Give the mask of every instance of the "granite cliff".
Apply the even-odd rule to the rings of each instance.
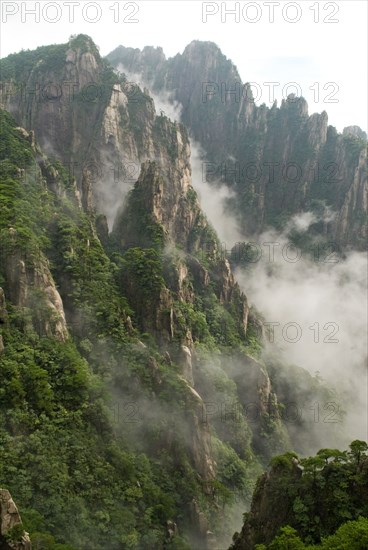
[[[120,46],[108,55],[109,61],[121,70],[141,77],[156,94],[165,93],[168,98],[181,106],[181,120],[206,153],[203,161],[208,180],[225,183],[236,192],[236,200],[232,205],[246,235],[253,236],[270,226],[281,229],[293,214],[309,211],[315,213],[315,222],[311,228],[311,236],[336,242],[336,247],[366,248],[367,233],[367,136],[358,126],[349,126],[340,135],[333,126],[329,126],[327,112],[309,115],[306,100],[291,93],[278,108],[276,101],[270,109],[264,104],[256,106],[250,85],[242,81],[236,68],[214,43],[194,41],[185,48],[182,54],[166,59],[161,49],[147,47],[141,50]]]
[[[239,525],[239,511],[249,504],[256,475],[274,454],[298,445],[282,413],[285,400],[299,399],[297,384],[284,382],[281,400],[275,389],[281,365],[269,365],[261,355],[264,338],[262,323],[238,285],[215,232],[203,212],[191,178],[189,129],[207,150],[211,162],[234,153],[250,160],[255,150],[250,128],[259,135],[264,150],[275,148],[273,159],[296,152],[299,134],[325,155],[328,130],[326,115],[308,116],[305,102],[285,102],[280,109],[261,109],[248,102],[218,104],[199,101],[198,72],[204,63],[206,78],[237,78],[236,70],[212,44],[192,44],[174,61],[166,61],[161,50],[146,49],[132,58],[130,50],[118,49],[115,64],[131,61],[129,69],[143,72],[146,80],[158,79],[154,89],[179,90],[177,99],[183,106],[183,125],[157,113],[151,94],[112,69],[89,37],[80,35],[63,44],[12,55],[1,61],[1,118],[3,137],[1,144],[0,291],[0,412],[1,418],[0,481],[16,498],[33,542],[51,549],[61,543],[69,548],[191,548],[207,550],[229,544],[235,524]],[[347,163],[346,174],[354,173],[354,183],[341,182],[341,238],[364,231],[357,216],[364,187],[364,158],[359,146],[359,164],[347,157],[345,138],[336,135],[334,148]],[[292,190],[273,186],[261,202],[246,200],[248,221],[260,230],[269,217],[268,201],[282,212]],[[328,389],[306,373],[302,383],[323,400]],[[299,210],[313,185],[306,183],[305,197],[299,189],[291,202]],[[255,196],[268,186],[263,180],[250,192]],[[277,119],[283,140],[269,129]],[[359,131],[351,130],[352,140],[361,139]],[[223,122],[225,135],[215,131]],[[228,149],[239,140],[238,149]]]

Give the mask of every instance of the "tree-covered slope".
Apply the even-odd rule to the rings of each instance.
[[[107,245],[114,260],[109,259],[97,235],[94,216],[87,215],[81,207],[76,184],[59,162],[51,163],[35,143],[33,134],[17,127],[10,115],[2,111],[1,170],[1,347],[0,364],[1,392],[0,484],[11,491],[33,541],[54,549],[53,539],[74,548],[136,548],[202,546],[212,529],[219,540],[230,535],[231,525],[225,530],[217,518],[230,518],[232,503],[249,499],[261,455],[256,458],[246,417],[223,420],[221,409],[207,413],[205,401],[225,400],[235,404],[238,400],[236,387],[223,368],[231,342],[247,351],[245,328],[228,343],[225,330],[235,331],[238,313],[231,311],[232,297],[221,306],[219,290],[207,288],[201,281],[210,277],[197,258],[190,257],[198,278],[192,287],[175,289],[179,270],[186,269],[181,259],[170,259],[153,244],[151,248],[130,247],[126,250],[114,241]],[[155,283],[170,301],[174,317],[171,343],[166,348],[158,347],[165,333],[152,325],[145,327],[142,319],[149,320],[150,305],[155,298]],[[183,344],[198,344],[197,388],[203,390],[203,399],[193,387],[191,353]],[[201,310],[193,309],[194,287],[204,294]],[[283,429],[279,420],[268,431],[268,437],[276,437]],[[241,297],[230,277],[230,287]],[[131,295],[132,283],[140,283]]]
[[[273,458],[270,463],[271,469],[260,477],[254,493],[250,512],[246,514],[242,531],[234,536],[233,550],[251,549],[262,550],[317,548],[348,548],[365,549],[368,540],[368,468],[367,443],[356,439],[350,445],[349,451],[342,452],[337,449],[321,449],[316,456],[299,459],[295,453],[287,453]],[[282,526],[282,533],[278,534]]]
[[[229,262],[224,258],[215,232],[204,215],[191,180],[190,147],[187,128],[157,113],[148,91],[127,84],[126,76],[116,75],[101,58],[91,39],[81,35],[64,44],[21,53],[1,60],[2,79],[7,83],[3,104],[13,113],[1,110],[0,175],[0,486],[11,492],[34,545],[48,549],[206,549],[229,544],[242,512],[249,504],[257,475],[273,456],[292,448],[303,453],[301,433],[309,427],[301,422],[291,427],[285,410],[291,400],[303,406],[309,395],[324,403],[332,391],[313,376],[264,357],[262,324],[236,281]],[[50,82],[60,86],[65,80],[76,83],[73,96],[24,94],[21,87],[39,85],[51,95]],[[322,433],[312,432],[309,441],[315,447]],[[100,96],[88,96],[92,90],[103,90]],[[122,164],[129,173],[116,170]]]
[[[1,424],[0,473],[1,485],[10,490],[20,509],[25,526],[34,542],[54,549],[53,538],[74,548],[135,548],[186,547],[182,537],[192,536],[200,546],[206,534],[199,530],[199,524],[221,512],[217,501],[228,502],[237,495],[249,495],[255,461],[250,450],[246,462],[224,441],[211,445],[208,425],[202,420],[206,406],[182,376],[180,366],[161,353],[154,341],[134,328],[128,314],[134,315],[121,289],[120,266],[110,261],[96,235],[93,218],[89,218],[80,207],[75,187],[60,164],[52,165],[32,141],[32,135],[16,127],[9,114],[2,112],[1,171],[1,274],[3,291],[1,295]],[[137,247],[124,262],[124,269],[131,271],[136,265]],[[232,470],[225,471],[229,454],[232,458]],[[220,471],[214,469],[215,457]]]

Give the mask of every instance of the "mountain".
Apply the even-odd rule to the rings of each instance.
[[[245,515],[245,521],[241,533],[234,536],[233,550],[250,550],[254,548],[265,550],[264,542],[269,549],[286,548],[365,548],[368,541],[367,499],[368,475],[367,443],[355,441],[350,444],[350,451],[342,452],[336,449],[321,449],[316,456],[301,459],[293,452],[272,458],[270,470],[262,475],[259,479],[254,493],[250,512]],[[348,531],[346,522],[357,521],[361,515],[361,532]],[[279,539],[275,538],[281,527],[288,525],[293,529],[284,530]],[[334,533],[339,529],[342,535],[346,529],[345,541],[340,540]]]
[[[261,315],[248,305],[214,230],[204,214],[193,184],[189,134],[186,126],[158,113],[149,91],[114,71],[88,35],[77,35],[67,43],[14,54],[1,60],[0,225],[0,484],[14,496],[33,546],[54,550],[97,549],[205,549],[228,546],[250,501],[258,475],[274,455],[293,449],[305,455],[307,446],[318,447],[321,438],[331,445],[340,436],[332,425],[312,425],[290,413],[290,403],[306,408],[311,398],[325,404],[336,394],[315,376],[264,353],[265,337]],[[146,49],[154,67],[167,66],[161,50]]]
[[[359,127],[349,126],[340,135],[333,126],[329,126],[327,112],[309,115],[306,99],[291,94],[283,99],[279,108],[276,101],[270,109],[264,104],[256,106],[250,83],[243,83],[236,68],[213,42],[192,41],[183,52],[167,60],[160,48],[147,47],[141,50],[119,46],[106,57],[114,67],[140,78],[157,94],[162,94],[181,107],[181,119],[205,153],[203,160],[208,181],[225,183],[236,193],[231,207],[246,235],[253,237],[271,226],[281,230],[294,214],[309,211],[314,213],[315,218],[310,230],[308,245],[316,239],[335,242],[336,249],[353,248],[365,249],[367,240],[367,136]]]

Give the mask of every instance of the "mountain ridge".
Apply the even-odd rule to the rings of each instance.
[[[0,357],[1,369],[0,413],[2,417],[0,479],[16,499],[32,541],[54,550],[60,544],[68,549],[89,546],[119,548],[205,549],[228,544],[241,510],[249,503],[256,476],[272,456],[300,444],[282,411],[289,399],[305,406],[310,394],[327,403],[332,391],[317,379],[290,366],[293,376],[285,376],[285,366],[261,355],[265,337],[259,313],[250,308],[221,249],[219,239],[203,213],[191,180],[190,143],[186,126],[158,113],[149,91],[129,82],[125,76],[116,74],[100,56],[91,38],[81,35],[63,45],[19,54],[1,61],[3,104],[12,114],[2,111],[1,172]],[[65,83],[74,84],[72,97],[58,94]],[[38,83],[39,96],[21,92]],[[309,426],[299,418],[293,427],[302,432]],[[256,421],[249,416],[249,405],[258,410]],[[282,379],[282,401],[274,390]],[[317,427],[313,428],[310,438],[318,442]],[[324,435],[333,439],[329,425]]]

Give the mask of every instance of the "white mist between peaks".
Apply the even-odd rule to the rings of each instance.
[[[367,439],[368,384],[367,373],[367,259],[364,253],[356,251],[349,252],[344,259],[335,256],[327,257],[333,261],[316,261],[302,254],[298,261],[291,263],[283,252],[289,243],[287,229],[284,233],[269,231],[259,236],[258,243],[275,243],[274,262],[270,261],[268,249],[262,248],[263,255],[249,270],[236,269],[236,278],[250,301],[262,314],[267,322],[276,323],[273,331],[274,341],[285,363],[298,365],[313,374],[319,373],[324,380],[342,396],[346,413],[345,423],[348,433],[347,443],[355,438]],[[307,230],[313,218],[308,212],[293,219],[298,228]]]
[[[314,214],[306,212],[292,218],[282,233],[272,230],[265,231],[256,239],[262,254],[249,270],[237,269],[235,275],[248,300],[262,315],[266,322],[277,323],[274,327],[274,343],[284,363],[300,366],[314,375],[318,372],[325,382],[343,395],[346,413],[345,428],[348,433],[347,443],[355,438],[367,439],[368,384],[367,367],[367,259],[364,253],[352,250],[343,258],[332,257],[332,261],[315,261],[303,253],[297,262],[289,261],[284,249],[289,243],[288,236],[292,228],[301,232],[306,231],[316,220]],[[216,231],[225,249],[229,250],[239,242],[255,241],[241,232],[235,219],[226,208],[226,201],[234,196],[232,191],[218,181],[210,184],[205,179],[204,166],[206,155],[200,145],[191,140],[192,185],[198,194],[201,207]],[[157,108],[174,120],[180,121],[181,109],[179,104],[172,104],[168,93],[156,94],[149,90]],[[143,83],[141,75],[130,75],[128,77],[149,89],[149,83]],[[270,244],[266,247],[262,243],[273,243],[274,257],[270,262]],[[328,211],[328,220],[332,220],[335,214]],[[297,329],[300,336],[298,341],[290,342],[295,339]]]

